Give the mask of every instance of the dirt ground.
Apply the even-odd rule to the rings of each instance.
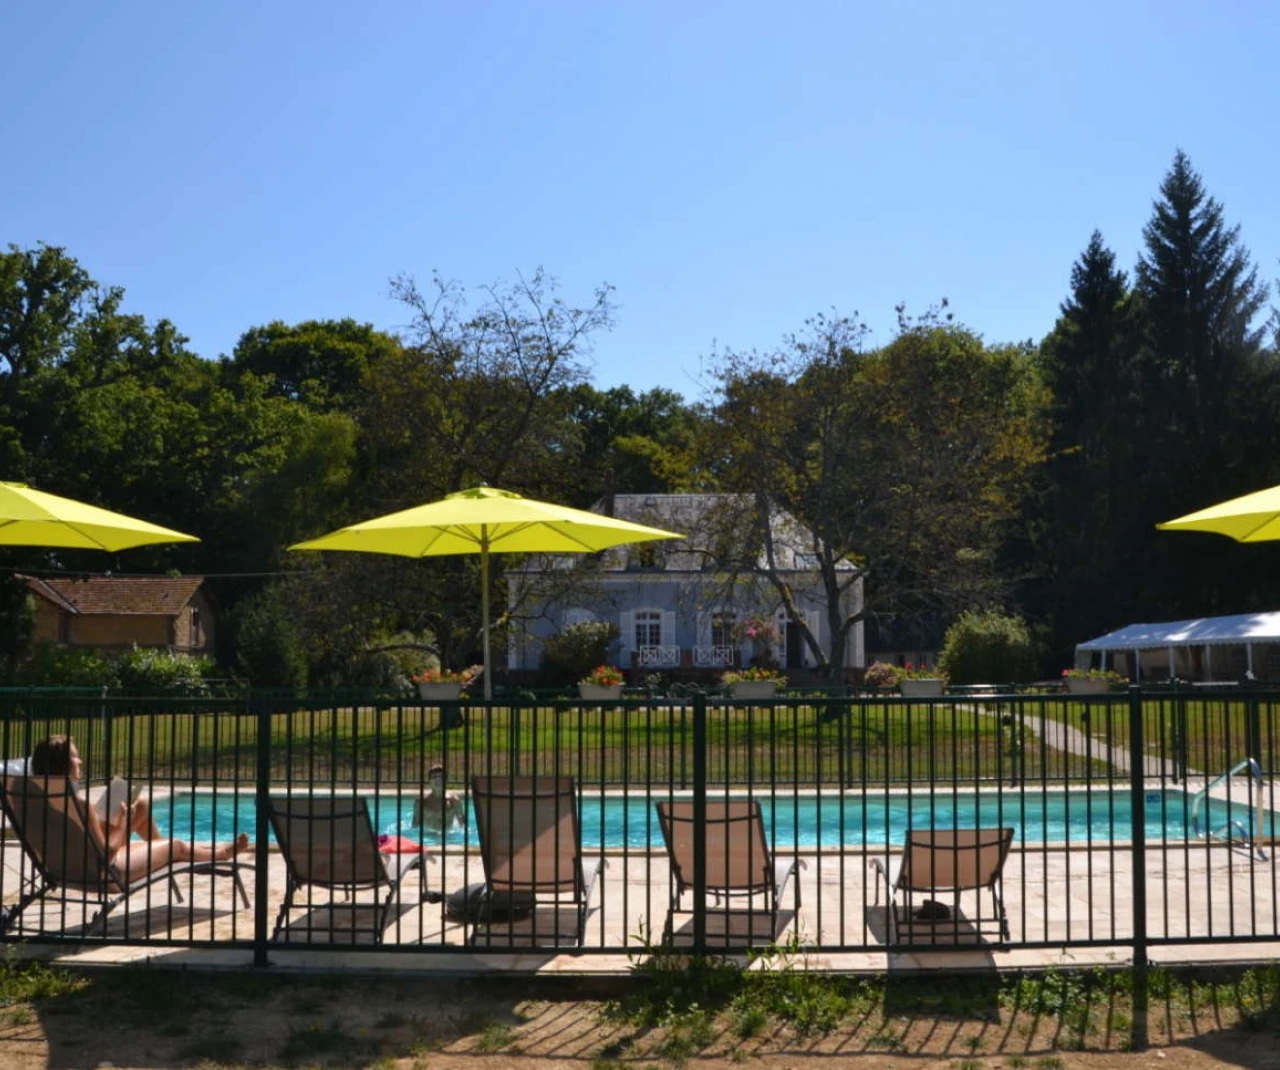
[[[57,1070],[266,1067],[338,1067],[374,1070],[437,1070],[482,1067],[486,1070],[664,1070],[683,1067],[711,1070],[758,1066],[767,1070],[829,1070],[833,1067],[975,1070],[1000,1067],[1036,1070],[1135,1070],[1140,1067],[1186,1070],[1232,1067],[1280,1069],[1280,1021],[1273,1008],[1250,1018],[1213,999],[1191,1010],[1152,1005],[1152,1048],[1127,1052],[1128,1030],[1112,1027],[1110,1014],[1093,1014],[1088,1025],[992,1004],[958,1015],[937,1010],[935,1000],[891,1000],[848,1014],[830,1033],[802,1035],[782,1017],[759,1022],[719,1011],[691,1032],[683,1025],[637,1025],[607,1011],[608,981],[540,982],[516,979],[453,981],[325,976],[270,977],[117,970],[72,979],[37,980],[26,998],[9,997],[0,1009],[0,1069]]]

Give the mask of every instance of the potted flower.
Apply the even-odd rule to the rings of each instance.
[[[1063,671],[1064,687],[1069,694],[1099,694],[1108,692],[1115,685],[1124,682],[1119,673],[1112,670],[1071,668]]]
[[[472,666],[461,670],[450,670],[442,668],[432,669],[410,676],[411,682],[416,685],[419,695],[423,700],[434,701],[443,701],[456,700],[461,697],[463,691],[475,678],[479,673],[479,666]]]
[[[947,683],[947,676],[935,668],[925,665],[918,666],[909,663],[902,667],[899,682],[899,689],[903,697],[941,697]]]
[[[753,666],[747,668],[725,672],[722,676],[722,681],[729,689],[730,697],[745,699],[764,699],[774,697],[779,686],[786,683],[785,675],[766,666]]]
[[[579,696],[585,700],[608,700],[620,698],[624,679],[622,671],[615,666],[599,665],[578,682]]]

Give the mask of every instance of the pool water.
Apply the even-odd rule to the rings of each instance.
[[[800,847],[903,843],[907,828],[1014,827],[1021,843],[1064,842],[1075,844],[1131,839],[1131,795],[1127,790],[930,793],[926,790],[912,793],[852,793],[842,796],[757,794],[769,838],[777,847]],[[155,805],[157,821],[171,835],[202,841],[229,838],[242,830],[254,835],[255,809],[252,794],[181,793]],[[661,847],[662,839],[653,803],[668,796],[655,794],[652,798],[585,795],[580,799],[583,847]],[[1190,839],[1192,796],[1178,790],[1147,792],[1143,803],[1147,841]],[[413,801],[409,796],[383,796],[368,799],[376,831],[439,844],[441,835],[411,828]],[[1230,802],[1210,801],[1200,823],[1215,831],[1235,820],[1254,833],[1256,820],[1244,798]],[[450,844],[476,843],[467,808],[467,825],[451,828],[444,837]],[[1277,826],[1275,813],[1265,811],[1264,832],[1270,835]]]

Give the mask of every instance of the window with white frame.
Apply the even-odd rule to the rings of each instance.
[[[713,613],[711,627],[711,646],[716,647],[727,647],[735,644],[736,614],[730,611],[723,611]]]
[[[637,610],[634,616],[635,647],[639,648],[662,645],[662,616],[660,612],[655,610]]]

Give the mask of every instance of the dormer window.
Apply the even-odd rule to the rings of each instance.
[[[628,569],[639,570],[647,570],[660,568],[663,564],[661,554],[656,544],[648,543],[633,547],[628,552]]]

